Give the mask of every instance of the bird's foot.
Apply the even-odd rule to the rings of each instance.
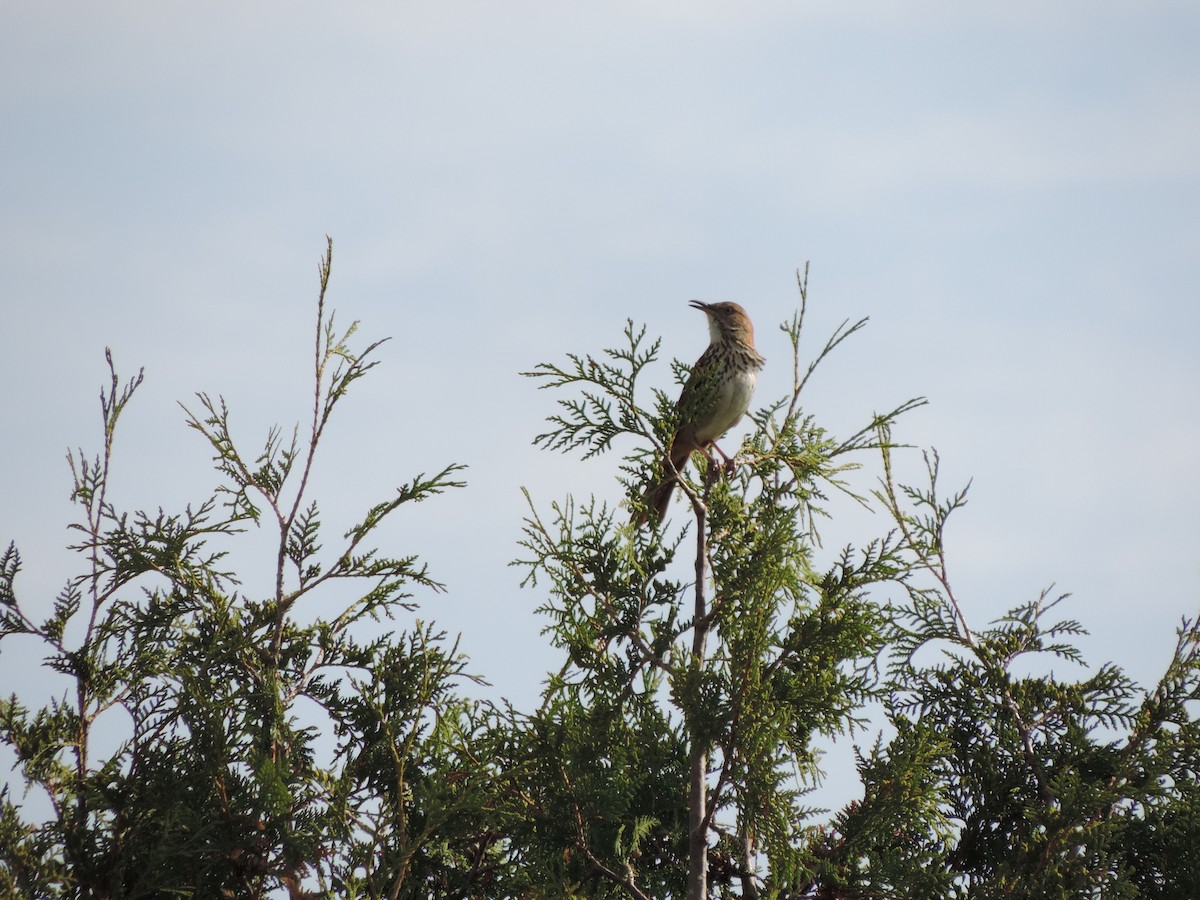
[[[723,464],[720,468],[721,474],[727,479],[733,476],[736,466],[736,457],[730,457],[714,442],[710,442],[709,446],[716,451],[718,455],[722,458]],[[709,464],[715,465],[716,462],[711,455],[708,455]]]

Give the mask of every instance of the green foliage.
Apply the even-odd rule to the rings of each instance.
[[[0,736],[27,788],[49,811],[39,818],[7,788],[0,791],[0,896],[95,898],[173,897],[750,898],[1188,898],[1200,895],[1200,623],[1185,618],[1162,680],[1144,691],[1113,663],[1087,669],[1076,642],[1085,629],[1049,591],[977,630],[952,586],[945,548],[949,518],[966,504],[967,492],[941,493],[936,452],[926,454],[926,484],[899,483],[892,427],[920,398],[870,416],[849,436],[832,435],[801,404],[816,366],[866,323],[842,323],[807,364],[801,357],[808,286],[800,279],[800,311],[781,327],[793,353],[791,390],[750,415],[753,428],[727,470],[697,454],[682,474],[682,501],[658,528],[635,525],[679,421],[671,393],[646,386],[660,347],[630,321],[621,346],[537,366],[530,375],[561,396],[537,445],[597,463],[618,450],[618,501],[567,497],[542,510],[529,492],[518,566],[540,597],[547,641],[563,655],[534,711],[466,700],[458,691],[470,676],[456,642],[425,622],[394,623],[415,609],[416,593],[443,590],[419,558],[376,548],[379,527],[398,511],[460,485],[458,465],[409,478],[335,535],[309,487],[318,448],[347,389],[376,365],[377,341],[359,352],[325,309],[332,249],[321,263],[310,422],[289,435],[273,426],[256,453],[242,454],[224,398],[199,394],[185,421],[208,442],[221,480],[213,496],[177,512],[122,512],[111,497],[115,430],[143,379],[112,376],[101,394],[102,451],[69,453],[78,519],[72,526],[80,567],[54,599],[28,605],[17,595],[22,559],[12,544],[0,556],[0,648],[36,640],[65,690],[39,707],[17,693],[0,699]],[[832,813],[805,803],[820,778],[822,741],[854,734],[862,797]],[[831,555],[820,546],[820,532],[837,494],[882,512],[884,528]],[[232,563],[249,528],[268,531],[271,585],[258,595],[242,587]],[[866,468],[875,467],[876,490],[862,488]]]
[[[859,757],[865,799],[842,812],[822,838],[820,880],[833,896],[956,897],[1191,897],[1200,889],[1196,809],[1198,736],[1195,709],[1200,697],[1200,627],[1185,618],[1166,674],[1152,692],[1140,690],[1117,666],[1108,663],[1075,681],[1052,672],[1014,675],[1014,663],[1035,672],[1039,655],[1078,666],[1083,660],[1070,639],[1084,632],[1080,622],[1048,618],[1066,597],[1050,600],[1048,591],[976,633],[968,625],[948,577],[944,536],[949,516],[965,504],[966,492],[939,499],[937,455],[927,456],[929,486],[918,490],[895,485],[887,452],[878,499],[893,516],[910,569],[906,601],[890,607],[887,713],[896,736]]]
[[[903,403],[844,439],[828,434],[800,404],[802,392],[819,363],[866,322],[843,323],[807,366],[799,355],[807,289],[801,280],[801,310],[783,329],[793,348],[793,391],[751,415],[755,426],[729,475],[699,460],[682,484],[691,506],[684,529],[644,531],[632,526],[677,422],[669,396],[653,391],[654,413],[638,407],[638,379],[655,360],[658,347],[630,323],[626,347],[533,370],[545,387],[573,390],[536,444],[589,458],[627,441],[621,479],[630,512],[568,498],[543,517],[531,503],[523,542],[528,584],[545,590],[549,637],[567,656],[534,723],[544,731],[547,715],[562,725],[596,713],[610,730],[621,720],[598,773],[596,743],[535,744],[527,752],[541,767],[529,790],[563,767],[588,772],[591,790],[563,797],[576,819],[629,833],[666,829],[650,868],[620,844],[585,829],[552,837],[551,845],[573,842],[589,865],[571,876],[575,891],[595,896],[901,897],[1191,897],[1200,893],[1196,805],[1200,630],[1186,619],[1164,681],[1147,694],[1111,663],[1071,681],[1038,659],[1079,667],[1081,622],[1050,617],[1063,599],[1044,594],[978,632],[972,630],[949,581],[945,544],[947,520],[966,503],[966,490],[941,497],[936,453],[927,455],[927,486],[902,485],[893,477],[893,423],[922,400]],[[866,725],[869,703],[883,712],[888,728],[858,755],[864,797],[823,821],[801,801],[820,773],[815,740]],[[886,511],[892,529],[845,550],[824,572],[817,569],[818,527],[833,491]],[[661,725],[644,733],[642,753],[655,742],[688,759],[688,768],[659,774],[672,785],[668,807],[612,805],[631,777],[656,768],[630,747],[651,708]],[[868,450],[879,454],[879,487],[870,498],[850,481]]]
[[[549,633],[569,658],[549,686],[543,712],[601,708],[630,727],[653,708],[660,743],[669,742],[689,764],[675,775],[670,812],[647,808],[599,814],[631,834],[647,819],[674,823],[668,859],[656,858],[652,877],[619,851],[621,844],[575,835],[596,881],[637,896],[695,896],[708,890],[701,881],[739,885],[744,894],[800,884],[805,867],[803,795],[819,775],[814,740],[855,727],[860,707],[878,691],[875,661],[884,644],[886,619],[867,593],[870,586],[900,577],[897,541],[883,536],[844,554],[829,572],[814,571],[814,524],[830,491],[847,489],[845,478],[861,451],[879,447],[878,430],[923,401],[914,400],[878,417],[849,439],[834,440],[800,409],[800,395],[817,363],[863,324],[840,327],[802,376],[798,359],[804,308],[783,330],[797,354],[792,392],[753,417],[757,428],[738,456],[740,465],[726,481],[712,466],[685,480],[683,490],[693,502],[695,554],[690,567],[676,564],[687,534],[631,527],[628,511],[569,500],[553,506],[549,521],[531,505],[523,543],[528,584],[547,578]],[[637,407],[638,377],[655,358],[658,349],[630,324],[625,349],[605,351],[604,360],[572,355],[567,366],[542,365],[532,373],[546,387],[578,389],[582,399],[565,399],[536,444],[592,458],[623,436],[634,439],[622,466],[622,482],[634,520],[676,423],[669,398],[655,391],[656,417]],[[580,756],[566,746],[554,752],[553,765],[594,766],[594,748]]]
[[[69,580],[45,622],[35,622],[15,593],[21,558],[11,546],[0,560],[0,636],[20,634],[42,641],[48,666],[67,677],[68,692],[42,709],[30,710],[14,695],[0,705],[0,737],[15,753],[25,784],[50,800],[48,820],[29,821],[6,791],[0,799],[0,893],[45,897],[310,896],[309,891],[373,898],[473,891],[495,851],[480,818],[491,769],[471,748],[486,726],[479,710],[456,695],[454,686],[468,676],[457,648],[429,625],[378,635],[364,625],[410,609],[413,588],[442,589],[416,557],[388,555],[366,544],[392,512],[457,486],[458,465],[411,479],[368,510],[329,551],[320,509],[307,488],[315,458],[333,411],[351,384],[374,366],[375,342],[359,353],[349,345],[355,326],[339,334],[324,304],[332,258],[322,260],[314,360],[313,418],[302,439],[298,427],[287,443],[273,427],[258,457],[244,456],[232,434],[226,401],[200,394],[200,414],[187,411],[187,422],[210,442],[221,481],[215,497],[178,513],[120,512],[109,496],[117,423],[141,382],[141,374],[122,385],[109,355],[111,384],[102,394],[103,450],[93,458],[71,453],[82,573]],[[224,564],[240,532],[255,525],[275,533],[274,590],[266,596],[247,596]],[[124,735],[118,749],[106,757],[92,749],[101,730]]]

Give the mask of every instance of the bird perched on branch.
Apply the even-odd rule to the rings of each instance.
[[[710,334],[710,345],[696,363],[682,391],[676,407],[679,414],[679,427],[669,447],[664,465],[664,479],[646,495],[646,509],[639,518],[639,524],[651,519],[659,523],[666,514],[678,477],[693,452],[713,447],[729,462],[715,442],[737,424],[748,409],[755,387],[757,373],[765,361],[755,348],[752,323],[742,306],[733,302],[705,303],[693,300],[689,305],[706,313]]]

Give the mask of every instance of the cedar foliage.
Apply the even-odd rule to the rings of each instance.
[[[808,364],[800,356],[808,287],[801,275],[799,312],[781,328],[793,352],[792,390],[759,408],[731,473],[694,458],[665,527],[633,525],[676,423],[672,392],[643,387],[656,376],[659,346],[630,321],[617,347],[539,365],[530,374],[559,401],[536,445],[602,466],[619,451],[618,501],[567,496],[544,507],[530,495],[517,567],[541,600],[547,639],[562,657],[534,711],[464,698],[467,661],[454,640],[413,616],[417,595],[444,590],[417,557],[374,547],[378,526],[394,513],[462,485],[458,464],[406,479],[340,534],[330,534],[310,484],[318,448],[353,383],[375,367],[380,340],[355,350],[356,324],[339,332],[325,306],[333,247],[320,262],[311,421],[288,437],[271,427],[259,451],[247,453],[233,436],[225,400],[200,394],[185,420],[209,445],[221,481],[213,496],[178,513],[122,511],[109,491],[117,427],[143,378],[120,379],[110,354],[99,453],[70,453],[78,569],[51,604],[18,598],[21,557],[13,544],[0,556],[0,648],[34,640],[67,691],[33,707],[17,691],[0,701],[0,734],[20,780],[0,792],[0,895],[32,897],[111,898],[155,897],[788,898],[1194,897],[1200,894],[1200,627],[1185,618],[1159,684],[1139,688],[1113,662],[1089,670],[1075,645],[1085,626],[1065,615],[1066,599],[1048,592],[979,628],[948,578],[945,532],[967,493],[941,491],[936,453],[928,452],[922,485],[900,483],[893,432],[920,398],[872,416],[850,437],[834,436],[804,410],[805,391],[817,366],[866,323],[842,324]],[[822,740],[853,733],[863,796],[840,810],[811,809],[805,796],[819,779]],[[836,491],[883,512],[885,526],[823,564],[817,534]],[[248,593],[229,563],[245,529],[270,533],[273,591]],[[855,469],[874,469],[874,490],[864,491]],[[48,801],[48,813],[35,814],[28,798]]]

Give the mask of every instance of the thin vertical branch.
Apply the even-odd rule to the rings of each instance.
[[[756,882],[755,873],[756,868],[754,838],[748,831],[744,831],[740,837],[742,845],[742,873],[741,877],[742,895],[747,900],[758,900],[759,895],[758,886]]]
[[[282,640],[283,632],[290,603],[285,602],[284,578],[287,556],[288,539],[304,497],[322,428],[321,412],[325,363],[328,358],[328,340],[326,352],[322,352],[322,332],[325,327],[324,306],[332,266],[332,239],[328,237],[326,252],[319,265],[319,275],[320,283],[314,343],[314,380],[313,415],[308,449],[303,470],[292,507],[287,516],[279,521],[280,535],[276,561],[276,589],[277,617],[271,648],[271,659],[277,666]]]
[[[916,557],[920,567],[932,574],[941,587],[962,641],[971,648],[977,648],[978,644],[951,585],[945,556],[942,533],[948,513],[961,503],[965,490],[956,497],[948,508],[940,511],[936,498],[936,490],[939,460],[935,450],[931,459],[927,453],[925,459],[930,485],[928,501],[936,529],[921,529],[911,514],[905,512],[899,500],[892,464],[890,430],[886,422],[878,426],[883,473],[881,481],[883,492],[876,492],[876,497],[882,501],[899,530],[906,546]],[[916,533],[923,530],[925,534]]]
[[[812,369],[802,378],[800,374],[800,365],[799,342],[807,309],[808,277],[809,265],[806,261],[803,271],[797,270],[797,283],[800,299],[800,307],[790,327],[781,326],[789,336],[792,346],[793,372],[793,389],[785,420],[793,421],[796,415],[800,393]]]
[[[91,658],[96,627],[101,607],[112,589],[101,590],[100,581],[103,566],[100,560],[102,525],[105,514],[112,451],[117,421],[124,407],[142,382],[145,372],[141,369],[122,391],[110,348],[105,347],[105,356],[111,379],[109,391],[101,390],[100,398],[104,432],[103,454],[98,463],[98,471],[92,472],[93,484],[84,497],[86,508],[88,542],[90,546],[90,579],[91,607],[84,637],[76,656],[76,663],[75,680],[77,709],[79,718],[75,747],[77,783],[77,825],[81,831],[87,827],[89,805],[83,785],[86,779],[89,761],[90,728],[93,716],[89,709],[92,702],[92,667],[101,662]],[[86,461],[81,453],[81,471],[86,479]],[[79,476],[77,476],[75,497],[79,497]],[[112,582],[116,582],[119,574],[114,567]]]
[[[707,773],[709,758],[709,747],[692,726],[689,753],[689,823],[687,900],[704,900],[707,896],[708,867],[707,848],[707,835],[709,820],[707,809]],[[705,503],[693,500],[697,523],[696,544],[692,663],[698,676],[703,673],[707,659],[707,638],[711,623],[707,614],[706,577],[708,553],[707,508]],[[713,468],[709,466],[709,482]]]

